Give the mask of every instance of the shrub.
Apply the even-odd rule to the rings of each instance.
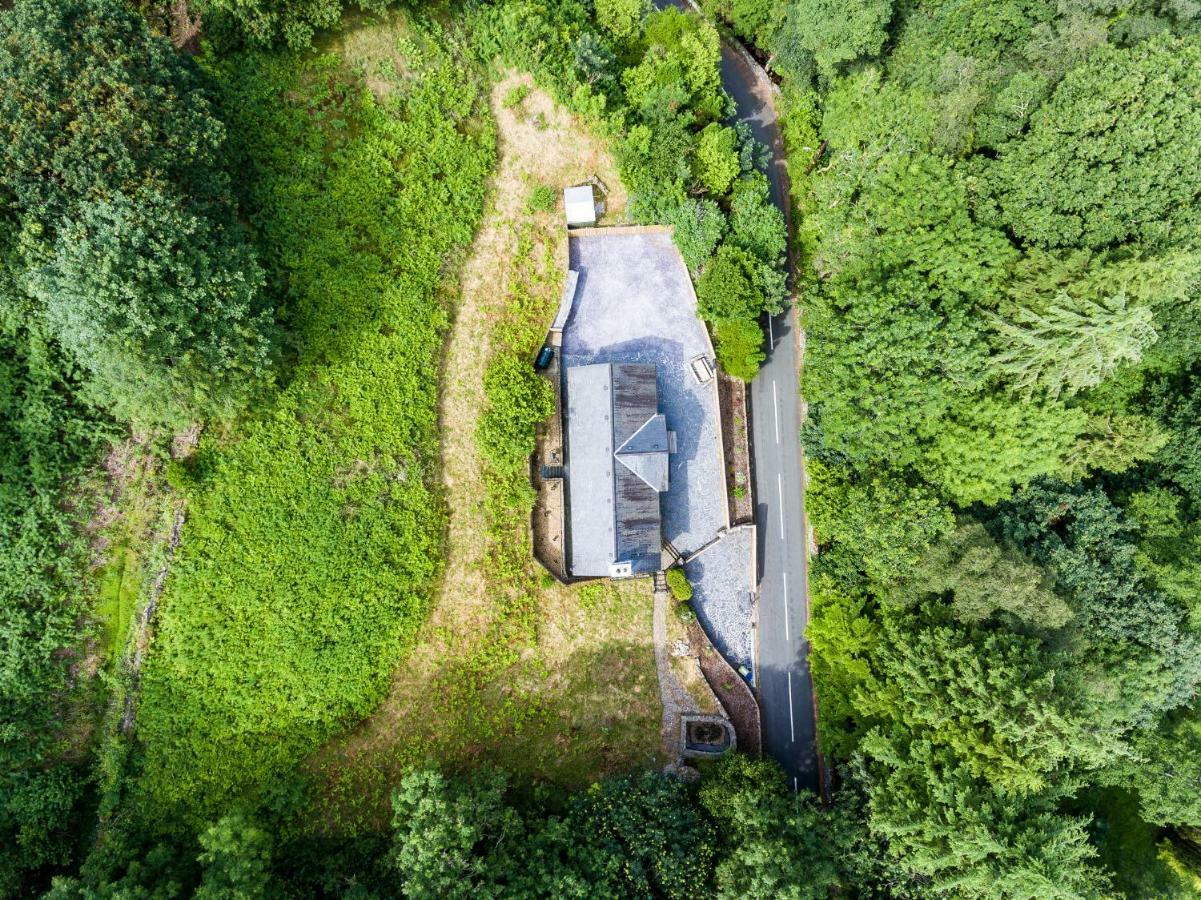
[[[556,206],[557,198],[557,193],[550,185],[540,184],[533,187],[527,202],[527,208],[531,213],[549,212]]]
[[[666,571],[666,578],[669,589],[677,601],[685,602],[691,600],[694,593],[683,569],[678,567],[674,567]]]
[[[507,109],[511,109],[522,103],[530,93],[530,89],[528,85],[521,84],[514,87],[507,91],[502,101],[502,106]]]
[[[679,621],[686,625],[690,625],[696,621],[697,617],[694,609],[690,601],[679,602],[675,607],[675,613]]]

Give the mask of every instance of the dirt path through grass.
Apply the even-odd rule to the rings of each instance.
[[[392,694],[368,721],[313,760],[326,776],[328,811],[349,826],[386,817],[388,792],[404,770],[429,759],[454,768],[492,761],[523,777],[540,777],[575,786],[605,773],[658,763],[660,713],[652,638],[652,595],[648,582],[566,589],[535,569],[528,546],[503,548],[521,564],[515,599],[511,577],[502,591],[492,572],[497,550],[491,548],[486,478],[476,444],[476,429],[486,403],[483,387],[494,327],[513,311],[507,303],[519,284],[552,318],[566,259],[566,237],[559,208],[537,209],[530,196],[540,184],[554,192],[596,173],[610,188],[608,221],[619,221],[626,201],[605,146],[524,76],[510,75],[494,87],[491,103],[498,127],[499,156],[490,207],[461,276],[461,297],[446,350],[440,410],[444,486],[450,515],[447,565],[436,603],[415,647],[396,673]]]

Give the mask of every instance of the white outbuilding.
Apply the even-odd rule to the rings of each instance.
[[[564,202],[567,226],[590,226],[596,224],[596,208],[591,184],[566,188],[564,192]]]

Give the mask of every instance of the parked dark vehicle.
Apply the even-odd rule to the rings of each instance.
[[[555,349],[549,346],[543,346],[540,351],[535,361],[535,368],[539,370],[544,370],[549,366],[554,357]]]

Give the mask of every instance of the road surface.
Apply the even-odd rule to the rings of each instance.
[[[800,402],[798,378],[799,332],[795,307],[766,321],[766,360],[757,378],[749,385],[760,582],[759,589],[757,676],[762,710],[763,748],[784,768],[795,790],[820,791],[814,700],[805,634],[809,609],[803,474],[804,462],[799,439]],[[737,104],[736,119],[750,123],[754,136],[772,151],[768,172],[772,199],[790,222],[784,148],[770,91],[759,72],[735,49],[723,42],[721,65],[722,84]],[[670,4],[687,10],[687,0],[657,0],[660,8]]]

